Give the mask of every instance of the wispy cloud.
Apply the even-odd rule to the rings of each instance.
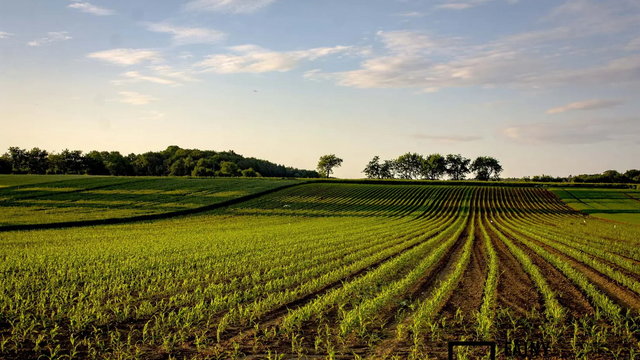
[[[433,135],[417,134],[413,134],[412,137],[418,139],[433,140],[437,142],[444,143],[455,143],[468,142],[480,140],[483,138],[481,136],[471,135]]]
[[[155,121],[164,119],[166,116],[166,114],[159,111],[153,110],[149,110],[147,111],[143,111],[141,114],[140,120],[142,120]]]
[[[163,85],[171,85],[176,86],[181,85],[186,82],[194,82],[198,80],[192,76],[191,71],[187,70],[183,71],[175,69],[167,65],[153,65],[146,67],[149,74],[145,74],[138,71],[128,71],[121,74],[120,78],[112,81],[113,84],[118,85],[140,82],[148,82]]]
[[[520,125],[505,128],[502,132],[504,136],[519,143],[538,144],[545,143],[568,144],[589,144],[608,141],[637,141],[638,136],[640,136],[640,119],[634,118],[628,118],[626,119],[582,119],[565,122],[544,122]]]
[[[294,68],[303,60],[315,60],[319,58],[335,54],[347,52],[353,48],[346,46],[324,47],[303,50],[280,52],[265,49],[255,45],[243,45],[230,48],[232,54],[222,54],[210,55],[195,66],[206,72],[212,72],[225,74],[232,73],[245,73],[282,72],[288,71]]]
[[[487,3],[495,1],[496,0],[450,0],[435,6],[437,9],[454,10],[464,10],[476,7],[481,5]],[[514,4],[519,2],[519,0],[506,0],[507,3]]]
[[[422,17],[426,16],[426,14],[421,12],[413,11],[409,11],[411,12],[405,12],[397,14],[397,16],[409,18],[415,18]]]
[[[206,11],[228,13],[252,13],[275,2],[277,0],[191,0],[186,5],[186,9],[193,11]]]
[[[96,59],[122,66],[133,65],[148,61],[155,62],[161,61],[162,59],[158,51],[146,49],[135,49],[120,48],[116,49],[94,52],[87,55],[88,58]]]
[[[68,8],[76,9],[82,12],[91,14],[99,16],[106,16],[113,15],[115,12],[112,10],[100,7],[87,2],[74,1],[74,2],[68,5]]]
[[[37,47],[52,44],[52,43],[64,41],[72,39],[72,38],[67,31],[61,31],[57,32],[48,32],[47,35],[41,38],[28,42],[27,45],[33,47]]]
[[[12,36],[13,36],[13,34],[8,32],[0,31],[0,39],[3,39],[8,38]]]
[[[120,102],[132,105],[145,105],[158,100],[154,96],[147,95],[132,91],[122,91],[118,93],[121,96],[119,100]]]
[[[545,112],[548,114],[556,114],[574,110],[593,110],[613,107],[618,105],[623,102],[619,100],[613,100],[593,99],[589,100],[577,102],[573,102],[559,107],[555,107],[550,109]]]
[[[212,29],[197,27],[185,27],[177,26],[165,23],[147,23],[147,29],[154,32],[171,34],[174,44],[179,45],[205,43],[216,43],[226,39],[226,33]]]
[[[148,75],[144,75],[137,71],[130,71],[122,74],[123,79],[114,80],[113,83],[119,85],[126,83],[145,81],[157,84],[168,85],[173,85],[178,84],[174,81],[169,79]]]
[[[616,36],[634,31],[640,21],[640,11],[631,2],[623,1],[603,4],[586,0],[576,0],[568,3],[577,5],[567,8],[563,5],[550,13],[543,22],[544,27],[531,31],[505,36],[492,41],[474,44],[460,38],[435,36],[431,34],[413,31],[386,31],[377,33],[377,39],[384,47],[369,56],[355,69],[339,72],[314,71],[306,74],[309,79],[331,79],[344,86],[360,88],[415,88],[427,91],[457,87],[470,87],[493,88],[501,86],[535,89],[563,86],[629,83],[640,82],[640,54],[629,54],[622,51],[626,44],[618,44],[618,51],[602,52],[601,47],[587,46],[582,44],[602,42],[603,36]]]

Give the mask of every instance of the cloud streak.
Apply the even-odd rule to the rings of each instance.
[[[367,58],[355,69],[330,73],[319,71],[307,74],[308,79],[330,79],[343,86],[359,88],[416,88],[431,92],[440,89],[462,87],[494,88],[499,86],[532,89],[580,85],[591,85],[627,83],[640,81],[640,54],[629,54],[622,51],[636,48],[635,38],[614,51],[605,53],[592,45],[585,48],[584,43],[599,41],[606,35],[611,36],[625,34],[635,29],[640,19],[640,12],[627,2],[620,2],[603,4],[584,0],[576,0],[554,9],[544,20],[545,28],[502,37],[485,43],[470,44],[459,38],[451,37],[436,37],[426,33],[413,31],[392,31],[378,32],[377,39],[384,47]],[[458,4],[477,5],[483,2],[468,1],[457,1],[444,4]]]
[[[227,13],[241,14],[252,13],[257,11],[275,2],[277,0],[192,0],[185,5],[185,9],[192,11],[203,11]]]
[[[143,94],[137,92],[131,91],[122,91],[118,94],[122,97],[120,97],[119,101],[126,104],[135,105],[145,105],[158,100],[158,99],[152,96]]]
[[[229,48],[233,53],[209,55],[202,61],[194,66],[204,72],[212,72],[222,74],[245,73],[285,72],[291,70],[296,67],[299,63],[306,60],[309,61],[335,54],[344,53],[352,50],[352,47],[345,46],[325,47],[302,50],[281,52],[265,49],[255,45],[242,45]]]
[[[634,118],[626,119],[582,119],[563,122],[542,122],[530,124],[526,124],[509,127],[502,130],[502,134],[506,137],[519,143],[534,144],[590,144],[609,141],[637,141],[638,136],[640,136],[640,119]]]
[[[226,38],[226,33],[212,29],[197,27],[185,27],[177,26],[165,23],[147,23],[147,29],[154,32],[171,34],[173,43],[177,45],[208,43],[218,43]]]
[[[61,31],[57,32],[48,32],[47,35],[41,38],[28,42],[27,45],[31,47],[38,47],[52,44],[53,43],[60,42],[72,39],[72,38],[67,31]]]
[[[411,136],[417,139],[433,140],[440,143],[455,143],[470,142],[480,140],[483,138],[481,136],[471,135],[432,135],[418,134],[414,134]]]
[[[92,14],[98,16],[106,16],[113,15],[115,12],[112,10],[100,7],[87,2],[73,2],[66,7],[70,8],[75,9],[80,11],[86,13]]]
[[[158,51],[146,49],[135,49],[120,48],[116,49],[94,52],[87,55],[88,58],[95,59],[121,66],[126,66],[138,64],[144,62],[160,62],[162,59]]]
[[[594,100],[589,100],[577,102],[573,102],[559,107],[555,107],[550,109],[545,112],[548,114],[554,114],[563,113],[568,111],[579,110],[594,110],[613,107],[621,104],[623,102],[619,100],[614,100],[592,99]]]
[[[5,39],[10,37],[14,35],[13,34],[8,32],[0,31],[0,39]]]

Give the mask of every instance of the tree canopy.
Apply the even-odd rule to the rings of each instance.
[[[317,167],[317,171],[324,176],[328,178],[333,172],[333,167],[340,167],[343,161],[343,160],[339,158],[334,154],[330,154],[328,155],[324,155],[320,157],[318,163]]]
[[[28,150],[17,147],[10,147],[7,153],[0,157],[0,173],[31,174],[79,174],[100,175],[153,176],[235,176],[295,177],[312,178],[320,176],[317,172],[278,165],[268,161],[240,155],[232,151],[219,152],[208,150],[184,149],[174,145],[167,147],[164,151],[124,155],[117,151],[91,151],[85,154],[79,150],[70,150],[66,149],[59,153],[50,153],[39,148]]]

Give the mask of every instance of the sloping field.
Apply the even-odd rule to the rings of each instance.
[[[609,189],[587,188],[559,188],[551,190],[571,207],[584,213],[592,215],[596,217],[617,221],[626,222],[640,225],[640,191],[632,189]]]
[[[214,179],[142,177],[109,177],[21,175],[0,175],[0,227],[8,225],[42,224],[115,218],[124,218],[143,215],[160,214],[205,206],[290,184],[296,183],[296,180],[218,178]]]
[[[212,213],[149,222],[80,228],[0,233],[0,358],[14,359],[61,358],[328,358],[446,358],[448,340],[496,340],[500,358],[527,352],[530,358],[587,358],[592,359],[633,358],[639,353],[640,267],[640,226],[615,224],[578,214],[545,189],[442,185],[307,184],[289,188]],[[469,358],[482,352],[462,347],[457,358]]]

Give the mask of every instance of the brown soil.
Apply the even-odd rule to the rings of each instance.
[[[628,308],[638,311],[640,310],[640,297],[632,291],[622,285],[619,285],[613,280],[589,266],[580,262],[573,258],[543,243],[533,240],[535,242],[546,250],[558,256],[564,261],[568,263],[574,268],[582,273],[593,283],[608,296],[622,306]]]
[[[478,226],[475,226],[475,236],[472,253],[469,264],[463,276],[461,283],[443,309],[443,313],[448,315],[453,316],[460,310],[463,316],[468,319],[474,318],[472,317],[479,309],[483,300],[484,287],[488,270],[488,256],[486,253],[486,249],[482,235]]]
[[[492,243],[498,257],[498,274],[499,272],[497,291],[498,306],[512,309],[513,312],[520,315],[526,315],[533,310],[538,311],[542,308],[543,300],[540,294],[536,291],[536,287],[517,259],[511,253],[504,243],[492,232],[488,225],[484,225],[491,237]]]
[[[547,281],[549,285],[555,293],[558,301],[564,308],[568,310],[571,315],[578,317],[593,314],[594,310],[585,295],[562,273],[532,250],[524,245],[517,239],[505,234],[508,237],[529,256],[532,261],[539,269],[541,273]],[[527,237],[521,233],[520,236]]]

